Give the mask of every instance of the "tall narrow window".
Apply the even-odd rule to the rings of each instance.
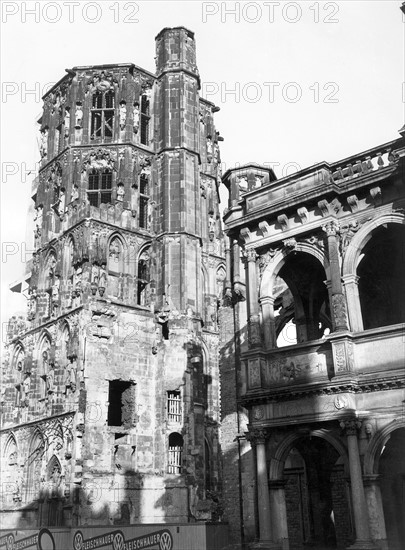
[[[181,474],[182,468],[183,439],[183,437],[178,433],[175,432],[170,434],[169,439],[168,469],[168,473],[173,474]]]
[[[168,422],[181,422],[181,400],[180,391],[168,391],[167,404]]]
[[[150,105],[149,100],[147,94],[141,96],[141,118],[140,125],[141,129],[140,142],[145,145],[149,145],[149,135],[150,113]]]
[[[102,139],[111,140],[113,137],[114,117],[115,111],[115,98],[113,90],[110,90],[104,93],[98,91],[93,94],[91,112],[91,139]]]
[[[148,228],[148,214],[149,192],[149,175],[141,173],[140,178],[140,187],[139,185],[140,192],[139,215],[139,227],[146,229]]]
[[[135,384],[129,381],[114,380],[109,382],[109,395],[108,418],[108,425],[112,426],[129,428],[135,425],[136,415]]]
[[[149,281],[149,251],[144,251],[140,256],[138,262],[138,269],[137,292],[137,300],[138,304],[143,306],[147,305],[147,297]]]
[[[93,169],[90,173],[88,177],[88,199],[91,205],[97,207],[101,204],[106,203],[111,203],[112,189],[112,172],[108,170],[98,171],[97,169]]]

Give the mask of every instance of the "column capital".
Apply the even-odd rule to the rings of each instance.
[[[326,233],[328,237],[337,236],[339,232],[340,228],[339,224],[334,220],[331,220],[324,225],[322,226],[322,230]]]
[[[255,249],[253,248],[246,248],[244,254],[244,255],[247,260],[247,262],[256,262],[257,258],[258,258],[258,254],[257,254]]]
[[[270,434],[268,429],[266,428],[253,428],[248,430],[250,431],[246,433],[246,438],[252,445],[265,444],[266,440],[269,438]]]
[[[359,419],[355,418],[348,418],[350,419],[341,420],[340,422],[340,426],[344,433],[348,436],[353,435],[357,435],[360,429],[361,429],[362,423]]]

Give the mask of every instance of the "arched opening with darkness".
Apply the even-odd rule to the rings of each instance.
[[[274,280],[273,289],[276,334],[278,347],[304,342],[321,338],[326,332],[332,330],[328,292],[325,284],[326,276],[324,268],[312,255],[304,252],[293,252],[287,258]]]
[[[357,268],[357,274],[359,278],[359,295],[364,329],[368,329],[405,322],[405,231],[405,227],[397,224],[386,224],[375,229],[370,239],[361,251],[360,261]]]
[[[182,464],[183,442],[183,437],[178,432],[174,432],[169,435],[169,440],[168,442],[169,446],[168,451],[168,474],[182,474]]]

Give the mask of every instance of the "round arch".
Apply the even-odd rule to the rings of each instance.
[[[272,292],[274,281],[276,277],[287,260],[292,251],[282,250],[278,250],[263,272],[259,290],[259,297],[272,296]],[[297,242],[294,251],[308,254],[316,258],[321,264],[325,271],[327,281],[330,279],[330,264],[324,252],[310,243]]]
[[[365,223],[353,237],[346,251],[343,262],[343,276],[351,275],[355,275],[360,259],[361,252],[372,236],[374,230],[379,227],[386,224],[398,224],[405,225],[405,214],[398,212],[393,212],[390,214],[385,214],[378,218]]]
[[[346,447],[344,445],[339,439],[330,434],[329,430],[323,429],[314,430],[303,433],[294,433],[287,435],[279,445],[270,461],[269,476],[270,481],[283,479],[284,464],[288,456],[296,441],[308,437],[318,437],[328,442],[338,453],[343,460],[345,471],[348,471],[348,460]]]
[[[364,456],[364,475],[379,474],[379,461],[384,447],[387,443],[394,431],[401,428],[405,428],[405,420],[400,419],[396,419],[374,434],[369,444],[366,452]]]

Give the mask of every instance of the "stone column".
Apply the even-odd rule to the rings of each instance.
[[[349,319],[350,321],[350,326],[352,331],[363,331],[363,323],[360,302],[358,285],[359,277],[351,274],[343,277],[344,289],[345,287],[347,302]]]
[[[249,347],[260,347],[262,343],[260,325],[259,307],[258,294],[257,281],[256,264],[257,254],[254,249],[246,249],[247,269],[247,279],[246,283],[247,289],[248,320],[249,332]]]
[[[267,433],[266,429],[255,429],[248,432],[247,438],[256,449],[257,488],[258,486],[257,497],[257,505],[259,517],[259,526],[260,540],[253,545],[252,548],[266,550],[270,550],[276,547],[271,539],[271,527],[270,504],[266,455],[266,445]]]
[[[288,549],[289,545],[288,540],[288,532],[287,515],[285,493],[285,480],[269,480],[270,499],[271,525],[273,536],[273,540],[283,549]]]
[[[276,346],[276,334],[274,314],[274,298],[269,296],[265,296],[260,298],[260,302],[262,314],[263,331],[265,347],[267,349],[274,349]]]
[[[322,227],[323,231],[327,234],[328,244],[328,253],[330,265],[331,277],[331,288],[332,298],[331,307],[336,331],[343,331],[348,330],[348,326],[346,308],[346,302],[342,286],[340,269],[338,239],[339,225],[334,221],[330,221]]]
[[[368,514],[363,484],[357,433],[361,426],[361,422],[354,418],[341,421],[340,426],[346,432],[349,459],[350,479],[351,491],[353,510],[356,538],[355,543],[348,548],[355,550],[377,550],[371,539]]]

